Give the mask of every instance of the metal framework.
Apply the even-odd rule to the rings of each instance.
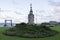
[[[4,26],[7,26],[7,21],[10,21],[12,27],[12,20],[5,20],[5,22]]]

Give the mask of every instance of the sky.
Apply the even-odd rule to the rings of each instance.
[[[60,0],[0,0],[0,23],[2,23],[3,22],[4,24],[4,20],[11,20],[14,22],[12,23],[19,23],[23,22],[27,23],[28,21],[28,16],[30,9],[30,4],[32,4],[33,13],[35,18],[34,19],[35,21],[33,22],[38,23],[47,22],[52,21],[56,21],[60,22]],[[8,21],[8,22],[9,22],[10,21]]]

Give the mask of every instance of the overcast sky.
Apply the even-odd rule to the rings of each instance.
[[[60,23],[60,0],[0,0],[0,22],[4,22],[4,20],[13,20],[14,23],[18,23],[25,22],[27,23],[28,21],[28,16],[30,8],[30,4],[32,3],[33,12],[35,19],[34,17],[35,21],[35,24],[37,22],[38,23],[52,21],[59,21]]]

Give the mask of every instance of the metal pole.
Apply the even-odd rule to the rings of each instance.
[[[11,27],[12,25],[12,19],[11,21]]]

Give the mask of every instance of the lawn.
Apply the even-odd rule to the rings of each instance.
[[[14,36],[7,36],[2,34],[2,32],[3,32],[7,29],[9,28],[1,27],[0,28],[0,40],[60,40],[60,27],[54,27],[50,29],[55,30],[59,32],[59,33],[54,36],[50,37],[42,38],[22,38]]]

